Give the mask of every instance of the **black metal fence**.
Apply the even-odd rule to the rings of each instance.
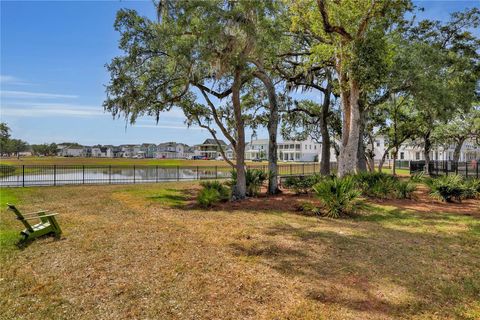
[[[456,174],[461,175],[467,178],[480,178],[479,164],[480,160],[472,160],[468,161],[456,162],[448,160],[443,161],[430,161],[429,166],[429,170],[432,175],[445,175]],[[410,161],[410,173],[420,172],[425,170],[425,161]]]
[[[48,186],[91,184],[120,184],[153,183],[165,181],[197,180],[206,179],[226,179],[231,177],[231,166],[166,166],[145,165],[141,166],[135,165],[128,166],[118,165],[95,166],[91,165],[24,165],[18,166],[0,165],[0,186],[5,187]],[[290,175],[301,175],[318,173],[320,169],[320,163],[307,163],[303,164],[282,164],[278,165],[279,174],[283,176]],[[262,170],[268,173],[268,164],[249,165],[248,167]],[[333,164],[333,170],[337,167]]]

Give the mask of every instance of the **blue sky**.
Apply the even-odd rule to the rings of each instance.
[[[112,144],[173,141],[195,144],[210,136],[206,131],[199,128],[186,128],[182,112],[178,110],[163,114],[157,126],[152,118],[141,118],[135,126],[126,125],[123,119],[113,120],[111,115],[103,112],[102,102],[105,97],[104,85],[108,83],[109,78],[104,65],[121,52],[117,48],[118,35],[113,29],[115,14],[121,8],[132,8],[147,16],[155,16],[151,1],[2,1],[0,3],[1,38],[0,55],[0,91],[1,121],[10,125],[14,137],[33,143],[75,141],[86,145],[99,144]],[[478,6],[479,1],[417,1],[416,4],[426,9],[419,16],[433,19],[446,20],[451,12]],[[259,131],[259,137],[266,136],[265,131]]]

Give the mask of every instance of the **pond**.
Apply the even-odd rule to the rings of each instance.
[[[230,177],[230,168],[204,167],[193,167],[187,168],[173,167],[169,168],[152,166],[148,167],[114,167],[110,166],[98,167],[72,166],[28,166],[17,168],[14,173],[0,175],[0,186],[35,186],[58,185],[87,184],[114,184],[137,183],[152,183],[164,181],[196,180],[203,179],[222,179]]]

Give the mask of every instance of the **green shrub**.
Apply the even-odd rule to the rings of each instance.
[[[402,199],[412,199],[417,187],[415,183],[413,181],[409,180],[404,180],[406,181],[398,181],[395,187],[396,189],[396,194],[397,198]]]
[[[210,207],[214,204],[220,202],[220,196],[219,192],[215,189],[211,189],[207,188],[208,189],[202,189],[199,194],[197,198],[197,203],[203,207]]]
[[[412,175],[411,174],[410,181],[418,183],[423,182],[425,177],[425,172],[423,171],[419,171],[421,172],[417,172]]]
[[[464,198],[468,199],[477,198],[480,194],[480,179],[469,179],[471,180],[466,180],[464,184],[465,188],[464,194]]]
[[[197,199],[197,203],[203,207],[210,207],[214,204],[223,201],[227,201],[230,197],[230,193],[229,189],[218,181],[206,181],[199,183],[203,188],[199,193]]]
[[[246,192],[247,196],[254,196],[258,195],[261,187],[266,180],[268,176],[265,172],[259,169],[246,169]],[[237,177],[237,174],[235,170],[233,170],[231,175],[232,179],[230,183],[231,186],[235,186]]]
[[[320,199],[326,211],[324,215],[328,217],[337,218],[341,215],[351,213],[358,203],[360,192],[357,188],[353,178],[349,176],[340,179],[335,177],[330,179],[326,179],[317,184],[313,188],[317,197]]]
[[[319,215],[321,214],[321,210],[315,204],[308,202],[304,202],[300,204],[300,208],[299,208],[301,211],[315,215]]]
[[[361,172],[353,176],[354,181],[357,186],[361,191],[363,195],[371,197],[380,198],[394,198],[397,194],[397,190],[396,186],[399,182],[399,179],[396,177],[385,173],[377,172]]]
[[[204,181],[199,184],[205,189],[213,189],[218,191],[220,198],[221,201],[226,201],[230,199],[230,191],[228,187],[218,181]]]
[[[287,177],[283,185],[287,188],[289,189],[293,189],[296,194],[305,194],[310,192],[313,191],[313,186],[321,181],[322,177],[318,174],[313,175],[300,177],[296,176]]]
[[[463,177],[456,175],[450,175],[448,176],[439,176],[441,177],[427,179],[426,182],[430,190],[430,194],[434,197],[441,199],[447,202],[451,202],[454,200],[461,201],[462,198],[466,196],[468,192],[464,182]]]

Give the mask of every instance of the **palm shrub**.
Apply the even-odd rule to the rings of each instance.
[[[455,198],[455,200],[460,201],[468,192],[462,176],[458,175],[450,175],[446,176],[442,176],[425,180],[427,185],[430,189],[430,194],[434,197],[439,198],[447,202],[452,202]]]
[[[214,189],[218,191],[220,196],[220,200],[225,201],[227,201],[230,197],[230,192],[229,188],[220,182],[215,180],[216,181],[204,181],[199,184],[205,189]]]
[[[354,179],[350,176],[340,178],[333,177],[330,179],[326,179],[317,184],[313,187],[316,197],[320,199],[325,209],[324,215],[333,218],[337,218],[344,214],[348,214],[351,213],[358,203],[361,192],[356,187]]]
[[[354,181],[357,186],[361,191],[363,195],[371,197],[380,198],[386,198],[395,197],[397,194],[396,186],[399,182],[399,179],[396,177],[385,173],[377,172],[361,172],[353,176]]]
[[[411,174],[410,180],[413,182],[419,183],[424,181],[425,176],[425,172],[423,171],[419,171],[421,172],[417,172],[412,175]]]
[[[202,189],[199,193],[197,198],[197,202],[200,206],[205,207],[210,207],[214,204],[223,201],[227,201],[230,197],[230,193],[229,189],[218,181],[205,181],[200,183]]]
[[[258,169],[246,169],[246,192],[247,196],[257,196],[263,183],[267,180],[268,174],[262,170]],[[236,184],[237,175],[234,169],[231,174],[231,178],[230,185],[233,186]]]
[[[466,180],[464,184],[465,188],[464,193],[464,198],[470,199],[473,198],[477,198],[480,194],[480,179],[469,179],[471,180]]]
[[[286,178],[284,184],[283,184],[286,188],[291,189],[293,189],[296,194],[306,194],[312,191],[313,190],[313,186],[320,182],[322,178],[319,174],[314,174],[314,175],[298,177],[299,176],[291,176]]]
[[[417,187],[415,183],[413,181],[409,180],[401,181],[399,180],[395,186],[396,190],[396,194],[397,198],[402,199],[412,199]]]

